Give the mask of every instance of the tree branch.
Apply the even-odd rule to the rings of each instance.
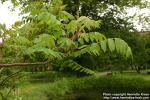
[[[41,62],[29,63],[18,63],[6,64],[0,64],[0,68],[7,67],[19,66],[23,66],[36,65],[42,65],[47,64],[51,61],[47,60],[49,61]]]
[[[71,40],[75,41],[78,37],[80,33],[80,27],[78,25],[77,29],[74,34],[71,38]]]

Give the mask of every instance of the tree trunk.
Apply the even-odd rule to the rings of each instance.
[[[138,66],[135,66],[137,73],[140,73],[141,69],[140,66],[136,65]]]

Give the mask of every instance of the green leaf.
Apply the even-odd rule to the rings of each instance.
[[[117,52],[119,52],[120,54],[121,50],[121,43],[119,42],[121,42],[119,38],[115,38],[115,44]]]
[[[88,43],[89,41],[89,36],[87,35],[84,37],[83,37],[86,42]]]
[[[108,43],[108,47],[111,52],[115,50],[115,44],[113,39],[109,39],[107,41]]]
[[[71,40],[72,39],[66,38],[62,37],[64,38],[60,38],[57,43],[58,43],[60,47],[66,47],[66,46],[70,48],[72,46],[76,44]]]
[[[19,36],[14,39],[16,45],[20,45],[29,46],[33,43],[26,38],[21,36]]]
[[[106,41],[105,40],[100,42],[101,48],[103,51],[104,52],[106,52],[107,47],[106,46]]]
[[[61,20],[68,22],[70,20],[74,19],[74,16],[65,11],[60,11],[58,15],[58,18]]]
[[[117,38],[115,38],[115,41],[116,51],[120,54],[126,57],[127,58],[128,58],[132,57],[132,53],[131,49],[125,41],[121,39]]]
[[[87,28],[87,29],[91,30],[91,28],[95,28],[99,27],[100,21],[91,20],[91,19],[85,16],[81,16],[77,21],[78,25],[81,26],[81,30],[85,29],[83,28]]]
[[[46,56],[49,58],[53,57],[54,58],[62,59],[64,56],[64,54],[59,52],[57,52],[53,50],[47,48],[39,47],[32,47],[28,49],[28,55],[31,55],[35,53],[36,52],[43,52],[45,55]]]
[[[64,61],[62,65],[64,65],[61,67],[65,68],[63,67],[68,67],[75,71],[83,72],[90,75],[94,75],[96,73],[92,70],[84,67],[72,60],[67,60],[65,61]]]
[[[67,31],[72,33],[72,34],[76,31],[77,27],[78,24],[76,20],[72,20],[66,27]]]
[[[80,44],[83,45],[84,45],[84,41],[83,38],[80,38],[78,39]]]
[[[40,47],[44,47],[53,48],[55,47],[55,37],[51,35],[47,34],[43,34],[39,35],[39,37],[34,39],[35,46],[36,45]]]

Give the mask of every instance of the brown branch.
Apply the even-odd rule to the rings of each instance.
[[[51,61],[47,60],[49,61],[41,62],[29,63],[18,63],[6,64],[0,64],[0,68],[7,67],[19,66],[23,66],[36,65],[42,65],[47,64]]]
[[[71,40],[75,41],[78,37],[80,32],[80,27],[78,25],[77,29],[74,34],[71,38]]]

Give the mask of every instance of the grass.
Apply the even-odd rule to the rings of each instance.
[[[148,92],[149,94],[150,90],[150,75],[145,75],[134,73],[128,73],[118,74],[118,73],[111,76],[93,76],[78,78],[73,77],[61,78],[60,80],[56,80],[53,82],[43,82],[33,83],[33,82],[26,85],[23,85],[19,87],[19,92],[18,97],[21,97],[22,99],[23,100],[100,100],[101,97],[103,92]]]
[[[79,78],[58,73],[41,72],[39,73],[23,73],[21,74],[25,76],[21,82],[18,86],[18,91],[15,95],[11,95],[9,100],[100,100],[101,97],[102,99],[102,93],[105,92],[146,92],[150,93],[150,75],[139,74],[134,72],[130,73],[126,72],[121,74],[116,72],[111,76],[103,75],[99,74],[95,76],[91,76],[81,77]],[[35,81],[35,79],[40,79],[38,80],[40,81]],[[50,81],[45,81],[47,79]],[[43,80],[43,81],[41,81],[39,80]]]

